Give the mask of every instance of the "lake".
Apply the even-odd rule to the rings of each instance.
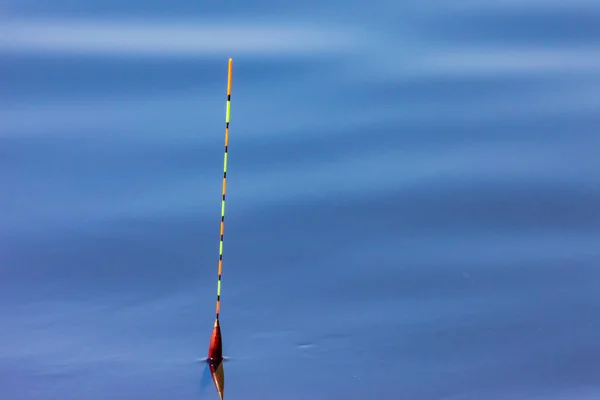
[[[215,311],[228,58],[233,57],[233,75],[221,312],[227,399],[309,399],[516,400],[597,399],[600,395],[600,133],[600,3],[589,0],[406,1],[253,2],[141,1],[8,0],[0,8],[0,185],[0,392],[5,400],[110,400],[217,399],[215,388],[200,385]]]

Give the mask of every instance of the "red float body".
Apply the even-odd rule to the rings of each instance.
[[[222,341],[220,327],[219,322],[220,321],[216,320],[214,326],[210,340],[209,348],[208,353],[208,360],[213,363],[222,361],[223,357],[222,356]]]

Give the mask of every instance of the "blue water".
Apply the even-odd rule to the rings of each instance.
[[[234,60],[221,320],[227,357],[225,394],[227,399],[345,399],[480,400],[597,399],[600,395],[600,133],[600,3],[589,0],[405,1],[257,2],[10,0],[0,7],[0,268],[0,398],[4,400],[216,399],[216,390],[199,388],[204,366],[196,360],[205,356],[214,318],[221,190],[227,58]]]

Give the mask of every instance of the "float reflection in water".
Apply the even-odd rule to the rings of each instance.
[[[224,392],[224,361],[222,360],[218,362],[209,361],[209,366],[211,374],[212,379],[218,392],[220,399],[223,400]]]

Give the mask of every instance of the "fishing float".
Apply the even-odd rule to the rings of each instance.
[[[228,142],[229,132],[231,91],[232,77],[232,58],[230,58],[228,64],[228,75],[225,132],[224,151],[224,167],[223,171],[221,213],[218,271],[216,311],[216,316],[210,340],[207,360],[210,370],[212,378],[221,400],[223,400],[224,386],[224,379],[222,343],[222,339],[219,319],[220,313],[221,287],[223,259],[224,226],[225,216],[226,187],[228,152]]]

